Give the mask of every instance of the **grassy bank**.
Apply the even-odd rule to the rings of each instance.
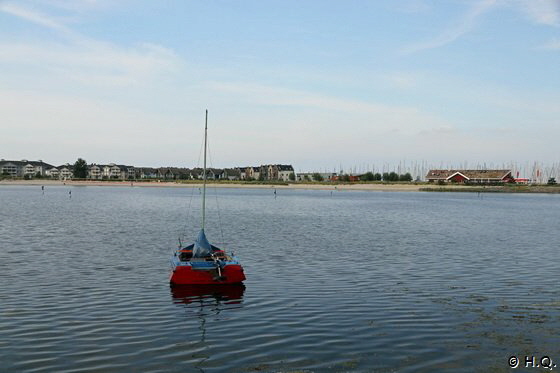
[[[459,187],[455,186],[436,186],[419,188],[420,191],[427,192],[458,192],[481,193],[544,193],[555,194],[560,193],[560,185],[504,185],[500,186],[463,186]]]

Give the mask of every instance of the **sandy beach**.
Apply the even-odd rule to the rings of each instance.
[[[291,189],[314,190],[348,191],[352,190],[371,191],[410,192],[461,192],[484,193],[535,193],[560,194],[560,185],[549,186],[545,185],[510,185],[496,186],[447,184],[443,186],[426,183],[365,183],[343,184],[311,183],[291,183],[287,184],[281,183],[276,184],[270,183],[264,184],[236,182],[206,183],[208,187],[214,188],[267,189]],[[202,187],[202,182],[140,181],[121,181],[69,180],[65,181],[44,179],[24,180],[17,180],[5,179],[0,181],[0,186],[16,185],[27,186],[102,186],[121,187],[192,188],[198,188]]]
[[[310,183],[278,184],[261,184],[239,183],[226,183],[208,183],[208,187],[229,188],[288,189],[327,190],[354,190],[377,191],[393,191],[412,192],[419,191],[421,187],[426,187],[426,184],[383,184],[379,183],[365,184],[314,184]],[[77,181],[69,180],[65,181],[41,179],[34,180],[0,180],[0,186],[7,185],[64,186],[101,186],[124,187],[161,187],[184,188],[197,188],[201,187],[202,183],[187,183],[163,181],[161,182],[153,181],[149,182],[137,181]],[[462,186],[456,186],[458,189]]]

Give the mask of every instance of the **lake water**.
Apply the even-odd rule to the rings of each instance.
[[[560,196],[453,193],[422,193],[279,190],[275,199],[272,189],[221,189],[209,191],[207,235],[210,241],[234,252],[243,264],[247,277],[245,287],[169,289],[169,258],[181,233],[193,239],[199,227],[199,188],[84,187],[46,186],[44,196],[38,186],[0,186],[0,371],[15,372],[400,372],[509,372],[508,357],[549,356],[560,370]]]

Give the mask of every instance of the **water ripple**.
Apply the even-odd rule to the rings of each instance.
[[[185,202],[191,191],[182,189],[89,187],[72,189],[72,200],[68,200],[68,187],[49,187],[43,197],[37,188],[1,186],[0,265],[0,342],[1,370],[33,372],[114,372],[131,371],[154,372],[355,372],[506,371],[505,359],[512,354],[540,353],[560,357],[558,330],[560,326],[559,252],[554,244],[560,238],[555,224],[560,218],[559,196],[487,196],[483,201],[467,194],[378,193],[305,191],[282,191],[275,200],[268,190],[220,190],[225,247],[234,249],[244,264],[248,279],[243,287],[210,288],[168,287],[168,257],[183,226]],[[210,206],[207,233],[214,242],[222,239]],[[196,223],[188,234],[196,235]]]

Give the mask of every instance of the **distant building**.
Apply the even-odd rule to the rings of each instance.
[[[320,175],[323,181],[336,181],[337,175],[336,173],[332,173],[310,172],[306,172],[304,173],[298,173],[296,177],[297,182],[298,181],[315,181],[314,179],[314,175]]]
[[[143,179],[184,180],[203,180],[203,168],[190,169],[186,168],[168,167],[153,168],[147,167],[137,167],[126,165],[121,165],[113,163],[107,164],[97,164],[93,163],[87,166],[86,178],[92,180],[120,180]],[[271,164],[252,167],[241,167],[220,169],[216,168],[207,168],[206,174],[207,180],[273,180],[290,181],[291,174],[295,175],[292,165]],[[64,180],[73,178],[74,166],[68,163],[56,167],[41,161],[13,161],[1,159],[0,164],[0,175],[15,177],[34,177],[38,176]]]
[[[88,167],[87,174],[87,178],[90,179],[94,180],[98,180],[103,178],[103,172],[104,166],[102,165],[92,164]]]
[[[220,179],[229,180],[241,180],[241,171],[235,168],[227,169],[228,168],[224,169],[221,175],[220,174]]]
[[[293,174],[295,175],[294,170],[292,165],[272,164],[267,165],[263,165],[256,167],[251,167],[240,168],[240,180],[247,180],[251,179],[256,180],[267,180],[272,181],[276,180],[283,181],[290,181],[290,175]]]
[[[177,170],[171,167],[161,167],[157,169],[157,178],[159,179],[174,180],[179,178],[179,174],[178,174]]]
[[[47,169],[45,173],[46,177],[53,179],[59,179],[60,171],[54,166],[48,169]]]
[[[136,169],[132,166],[122,165],[118,165],[114,163],[111,163],[106,165],[96,164],[92,164],[88,165],[87,170],[87,174],[86,178],[92,180],[123,180],[132,179],[136,178]]]
[[[360,181],[360,175],[354,175],[348,174],[340,175],[332,174],[332,176],[327,180],[335,182],[342,181],[356,182]],[[342,179],[347,176],[349,178],[346,180]]]
[[[290,177],[293,173],[294,175],[294,181],[295,179],[295,173],[293,168],[292,165],[276,165],[275,170],[277,180],[286,181],[284,182],[290,181]]]
[[[313,174],[315,174],[311,172],[307,172],[303,173],[301,172],[297,174],[296,179],[298,181],[313,181]]]
[[[240,179],[241,180],[246,180],[247,178],[247,171],[248,167],[240,167],[236,168],[239,171]]]
[[[506,183],[515,182],[515,180],[512,176],[511,170],[431,170],[426,174],[426,179],[428,182],[447,183],[472,183],[485,184]]]
[[[73,166],[67,163],[66,165],[62,165],[58,167],[57,168],[59,172],[59,179],[64,180],[71,179],[73,176]]]
[[[136,168],[136,172],[135,175],[137,179],[157,179],[158,177],[158,169],[154,168],[144,167],[140,167],[142,168]]]
[[[259,180],[261,176],[261,167],[247,167],[246,172],[246,179],[248,179]]]
[[[55,167],[40,160],[36,161],[21,160],[21,161],[6,160],[2,159],[0,162],[0,174],[5,176],[18,177],[34,177],[38,175],[42,177],[47,176],[47,170],[51,169]]]

